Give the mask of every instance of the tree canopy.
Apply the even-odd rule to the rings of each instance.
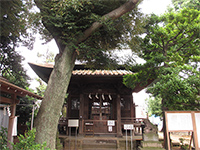
[[[172,2],[174,6],[174,7],[177,11],[178,9],[186,7],[187,8],[191,8],[195,9],[200,10],[200,1],[198,0],[172,0]]]
[[[1,27],[0,34],[0,62],[1,76],[3,76],[9,79],[9,81],[19,86],[23,87],[23,88],[28,86],[28,84],[27,80],[29,79],[24,69],[21,64],[24,58],[17,52],[15,48],[19,46],[21,44],[26,46],[31,49],[33,45],[33,37],[28,31],[29,27],[30,27],[27,20],[28,14],[30,14],[28,10],[31,6],[29,5],[29,1],[13,0],[15,1],[0,1],[0,29]]]
[[[47,41],[49,40],[49,35],[52,35],[58,45],[60,52],[62,52],[66,44],[75,49],[78,55],[77,59],[87,64],[91,67],[102,68],[106,68],[115,67],[117,64],[116,58],[112,57],[109,51],[115,49],[116,47],[121,48],[123,44],[125,44],[132,29],[134,24],[140,24],[139,18],[141,14],[136,8],[128,14],[126,14],[121,17],[116,19],[116,15],[112,18],[108,19],[113,14],[105,15],[109,12],[117,8],[126,2],[125,0],[114,1],[114,6],[112,1],[102,1],[98,0],[94,1],[82,0],[73,0],[71,1],[52,1],[47,3],[35,1],[41,12],[45,29],[43,33],[44,37],[46,37]],[[93,28],[97,25],[102,26],[93,32],[87,30]],[[89,34],[90,36],[85,39]],[[47,28],[48,32],[45,32]]]
[[[200,106],[200,101],[199,97],[200,91],[199,86],[200,80],[199,82],[200,75],[199,71],[200,49],[199,45],[200,39],[199,40],[200,26],[200,13],[198,10],[191,8],[184,8],[177,11],[170,10],[170,11],[161,16],[151,15],[149,19],[149,23],[145,26],[146,34],[144,38],[140,38],[139,48],[136,52],[138,53],[140,57],[147,61],[142,65],[137,65],[131,68],[137,71],[134,75],[126,76],[124,79],[124,83],[129,87],[133,88],[138,84],[146,84],[149,79],[154,79],[154,83],[148,88],[148,92],[150,92],[158,101],[158,99],[162,100],[162,108],[170,110],[199,110]],[[130,45],[132,46],[134,51],[134,45]]]

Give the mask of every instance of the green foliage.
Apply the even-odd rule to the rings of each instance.
[[[0,149],[3,150],[7,150],[8,149],[7,146],[7,128],[5,128],[1,127],[0,134]]]
[[[195,9],[200,10],[200,1],[198,0],[172,0],[173,6],[174,4],[175,9],[179,9],[184,7],[188,8],[192,8]]]
[[[158,112],[154,110],[159,108],[152,104],[154,100],[150,99],[149,104],[151,108],[152,113],[159,114],[163,110],[199,110],[200,106],[200,99],[199,95],[200,91],[200,84],[199,77],[200,79],[199,65],[200,47],[199,43],[200,41],[199,37],[200,29],[200,11],[190,8],[184,8],[180,9],[176,12],[171,9],[170,11],[161,16],[151,15],[149,18],[149,23],[144,27],[146,30],[146,34],[144,38],[140,37],[140,48],[138,52],[139,56],[144,59],[146,63],[142,65],[136,65],[130,69],[137,72],[134,75],[126,76],[125,75],[124,82],[126,86],[133,88],[140,83],[144,83],[149,79],[155,79],[155,81],[149,86],[148,90],[155,98],[155,103],[161,102],[157,100],[162,100],[162,106]]]
[[[37,78],[36,81],[39,82],[39,86],[37,87],[36,88],[37,95],[44,97],[44,93],[46,89],[47,85],[39,78]]]
[[[46,143],[40,144],[35,143],[35,137],[36,129],[31,129],[33,130],[29,130],[26,134],[25,132],[25,136],[22,135],[18,136],[19,142],[20,143],[12,144],[13,148],[13,150],[25,149],[30,150],[51,150],[48,148],[46,148]]]
[[[158,78],[159,78],[159,81],[153,85],[153,86],[148,89],[148,92],[152,93],[154,97],[161,98],[163,99],[163,107],[167,108],[169,110],[198,110],[200,106],[199,103],[200,102],[199,93],[200,82],[199,80],[200,76],[199,72],[195,71],[196,72],[191,72],[189,69],[186,75],[186,70],[181,70],[183,67],[178,68],[178,67],[175,68],[164,68],[163,71]],[[184,74],[182,73],[185,72]]]
[[[151,98],[147,99],[146,98],[146,102],[148,107],[148,112],[150,116],[154,114],[154,115],[158,116],[162,116],[163,115],[162,108],[162,99],[158,97],[153,98],[152,96]]]
[[[37,57],[42,58],[40,59],[44,60],[44,63],[50,63],[54,62],[54,58],[55,56],[53,52],[51,51],[48,50],[50,49],[47,49],[45,54],[43,54],[37,53]]]
[[[27,97],[22,97],[24,98],[19,97],[18,98],[20,101],[21,102],[17,105],[16,110],[16,115],[17,115],[21,116],[18,119],[18,123],[22,125],[26,125],[27,123],[31,121],[32,113],[33,103],[34,103],[33,99],[31,99]],[[22,134],[24,133],[19,133]]]
[[[46,143],[40,144],[35,143],[35,137],[36,129],[32,129],[25,133],[25,136],[22,135],[18,136],[19,142],[19,143],[14,144],[13,142],[12,144],[13,150],[18,150],[22,149],[29,150],[51,150],[48,148],[46,148]],[[9,150],[9,148],[7,146],[7,130],[6,128],[2,128],[0,132],[0,149],[3,150]]]
[[[189,146],[188,144],[184,144],[184,141],[187,140],[183,138],[179,138],[180,143],[181,145],[180,146],[182,150],[186,150],[190,147]]]
[[[90,67],[96,67],[103,68],[116,67],[117,61],[111,55],[110,51],[118,47],[120,48],[124,43],[128,42],[130,34],[133,34],[132,25],[135,24],[140,24],[140,14],[137,9],[117,19],[113,20],[102,17],[106,14],[117,8],[126,2],[126,0],[119,0],[115,1],[103,0],[105,1],[99,0],[69,0],[65,1],[53,0],[51,1],[39,1],[41,2],[35,1],[35,2],[41,11],[43,23],[46,28],[57,42],[60,52],[62,52],[66,45],[72,50],[76,50],[77,54],[78,54],[77,59],[81,61],[90,65]],[[83,35],[85,30],[92,26],[93,22],[98,22],[102,24],[102,27],[97,30],[88,38],[84,41],[79,42],[79,40]],[[46,35],[45,33],[42,34]]]
[[[1,70],[0,75],[6,78],[12,83],[24,88],[26,86],[28,86],[27,80],[29,79],[26,73],[21,64],[21,63],[24,58],[18,54],[15,50],[15,48],[20,45],[18,44],[21,43],[27,46],[27,47],[32,48],[33,40],[32,36],[29,34],[27,30],[28,30],[27,19],[26,17],[28,12],[27,9],[28,5],[28,1],[15,0],[13,1],[0,1],[0,29],[1,27],[0,34],[0,70]]]

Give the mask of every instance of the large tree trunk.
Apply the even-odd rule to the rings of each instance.
[[[75,61],[75,55],[74,51],[67,48],[66,47],[61,56],[57,56],[55,62],[56,60],[55,65],[50,77],[47,88],[45,92],[43,101],[38,113],[37,117],[35,121],[36,133],[36,142],[39,143],[47,142],[47,146],[51,149],[55,149],[56,135],[58,123],[60,112],[62,108],[66,94],[67,90],[70,80]]]

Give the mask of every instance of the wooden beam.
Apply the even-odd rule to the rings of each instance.
[[[12,104],[12,101],[14,100],[4,97],[0,96],[0,103],[5,103]]]

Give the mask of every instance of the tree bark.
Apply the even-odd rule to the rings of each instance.
[[[57,56],[54,68],[49,79],[47,88],[44,94],[44,98],[43,100],[36,119],[35,121],[36,133],[36,142],[39,143],[47,142],[47,146],[51,149],[55,149],[56,137],[57,128],[60,112],[62,108],[71,76],[72,71],[75,63],[75,55],[76,53],[66,47],[61,56]]]

